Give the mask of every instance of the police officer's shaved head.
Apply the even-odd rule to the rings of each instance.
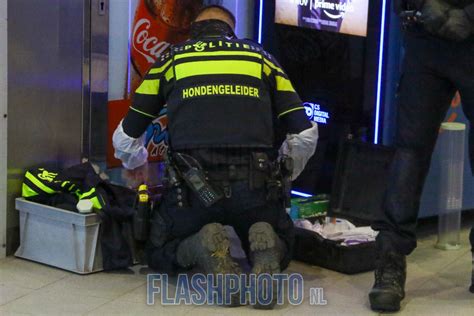
[[[235,30],[236,20],[234,16],[229,10],[224,7],[217,5],[210,5],[205,7],[198,13],[198,14],[195,20],[195,22],[197,22],[211,19],[215,19],[220,20],[227,23],[228,24]]]

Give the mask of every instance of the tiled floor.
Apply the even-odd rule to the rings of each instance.
[[[146,275],[141,267],[135,266],[132,273],[99,273],[87,276],[81,276],[20,259],[10,257],[0,260],[0,315],[47,315],[67,315],[76,314],[99,315],[140,315],[144,314],[165,315],[242,315],[263,313],[281,315],[373,315],[368,306],[367,293],[373,282],[373,273],[365,273],[353,276],[349,276],[298,262],[292,262],[288,272],[302,273],[305,281],[305,288],[320,287],[324,289],[324,295],[327,302],[327,306],[310,306],[307,290],[304,304],[297,306],[287,305],[279,306],[274,311],[257,311],[248,306],[236,308],[228,308],[208,306],[162,306],[159,302],[152,306],[146,305]],[[433,229],[422,232],[418,248],[409,258],[407,293],[400,315],[474,315],[474,295],[467,291],[470,282],[471,264],[471,255],[468,243],[468,229],[464,228],[462,232],[463,247],[456,251],[441,251],[433,247],[436,240]]]

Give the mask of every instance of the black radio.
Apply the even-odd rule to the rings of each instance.
[[[212,186],[208,183],[204,174],[202,171],[196,168],[191,168],[183,174],[183,178],[187,184],[190,189],[195,193],[200,201],[207,207],[211,206],[217,202],[222,198],[222,195],[212,188]]]

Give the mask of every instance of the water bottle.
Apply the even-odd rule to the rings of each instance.
[[[146,241],[148,238],[150,222],[150,213],[151,205],[150,203],[148,189],[146,183],[139,186],[138,192],[138,196],[136,206],[136,211],[133,218],[133,224],[134,236],[135,240],[140,241]]]
[[[442,151],[440,178],[439,210],[438,225],[438,239],[436,247],[445,250],[454,250],[460,248],[460,236],[461,214],[463,199],[463,183],[464,161],[465,133],[466,125],[461,123],[442,123],[439,140]]]

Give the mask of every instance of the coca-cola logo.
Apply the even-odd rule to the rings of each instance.
[[[152,25],[151,21],[145,18],[143,18],[136,22],[133,32],[133,36],[132,41],[133,48],[136,52],[144,57],[148,63],[153,63],[160,55],[164,51],[171,45],[168,42],[160,41],[157,37],[150,34],[152,30],[150,30]]]

